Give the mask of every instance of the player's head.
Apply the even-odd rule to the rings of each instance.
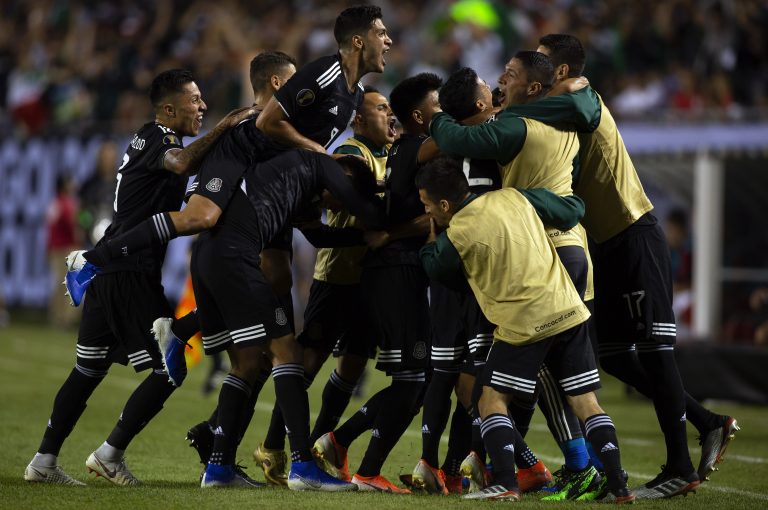
[[[172,69],[161,73],[154,78],[151,84],[149,94],[151,102],[155,109],[157,119],[165,126],[172,129],[181,136],[196,136],[201,128],[204,112],[208,109],[190,71],[181,69]]]
[[[335,160],[342,168],[347,177],[349,178],[355,191],[362,196],[369,197],[373,200],[375,195],[379,192],[375,176],[364,160],[356,156],[348,155]],[[337,212],[343,209],[343,204],[334,196],[328,190],[324,190],[321,196],[321,206],[334,212]]]
[[[412,133],[428,134],[429,124],[434,113],[439,110],[438,91],[443,83],[440,77],[432,73],[421,73],[411,77],[407,78],[399,83],[392,91],[390,95],[390,104],[394,113],[406,131]]]
[[[554,76],[553,66],[548,57],[542,53],[534,51],[519,51],[506,65],[504,71],[499,78],[498,82],[500,90],[500,100],[503,108],[517,104],[524,104],[536,100],[546,92],[552,85]]]
[[[442,227],[447,227],[451,219],[469,194],[469,186],[460,162],[455,159],[445,156],[441,156],[432,160],[419,170],[416,176],[415,182],[419,192],[420,200],[424,204],[426,213],[435,220],[436,224]]]
[[[491,90],[487,83],[479,77],[473,69],[465,67],[453,73],[439,91],[439,99],[442,110],[454,117],[457,121],[461,122],[477,115],[480,122],[487,120],[493,111]],[[469,122],[473,124],[477,122]]]
[[[543,53],[549,57],[554,69],[555,77],[555,81],[561,81],[568,78],[578,77],[582,75],[585,65],[585,53],[582,45],[579,39],[573,35],[565,34],[549,34],[540,38],[537,51]]]
[[[395,120],[394,115],[387,99],[376,89],[370,86],[365,86],[364,91],[364,99],[360,110],[355,116],[353,123],[353,130],[356,135],[360,135],[368,139],[377,147],[384,147],[385,145],[393,143],[397,134],[395,127]]]
[[[255,97],[263,101],[280,88],[296,71],[296,61],[290,56],[285,53],[278,51],[265,51],[255,56],[250,63],[250,81]]]
[[[383,72],[386,62],[384,55],[388,52],[392,42],[383,23],[381,10],[378,6],[368,5],[358,5],[346,9],[340,13],[336,20],[334,28],[334,36],[343,55],[350,54],[361,60],[363,74],[369,72]]]

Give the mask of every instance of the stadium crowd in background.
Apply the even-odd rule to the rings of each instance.
[[[110,1],[10,0],[0,5],[0,130],[22,136],[46,133],[98,130],[126,133],[151,113],[144,97],[152,78],[164,68],[190,68],[207,95],[213,116],[219,117],[248,98],[247,63],[257,51],[279,49],[295,56],[301,65],[336,49],[327,27],[348,2],[336,0],[324,2],[261,0],[257,17],[248,1],[234,0],[183,2]],[[574,33],[584,42],[588,64],[586,73],[618,117],[741,119],[765,112],[768,105],[768,38],[762,28],[768,23],[768,6],[760,0],[705,0],[635,1],[518,0],[511,2],[487,0],[432,0],[424,2],[389,0],[382,3],[392,36],[400,42],[392,51],[386,73],[368,82],[387,94],[396,83],[421,71],[432,71],[444,77],[461,66],[473,65],[481,77],[493,84],[495,71],[516,48],[535,47],[539,33]]]

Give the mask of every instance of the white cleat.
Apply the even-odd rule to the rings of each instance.
[[[86,486],[86,484],[71,477],[59,466],[47,467],[30,464],[25,468],[24,479],[29,482],[54,484],[76,486]]]
[[[96,452],[92,452],[88,457],[85,464],[88,471],[104,478],[116,485],[123,486],[135,486],[141,483],[130,471],[127,466],[124,458],[117,462],[104,461],[96,456]]]

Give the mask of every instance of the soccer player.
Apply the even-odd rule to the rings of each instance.
[[[292,57],[280,51],[259,53],[250,62],[249,76],[254,96],[253,109],[257,115],[269,99],[296,71],[296,62]],[[291,279],[290,267],[292,232],[292,225],[286,228],[261,251],[261,267],[267,282],[280,299],[289,324],[293,325],[292,304],[290,297]],[[183,351],[185,343],[180,340],[190,338],[200,330],[196,309],[180,319],[161,318],[155,321],[153,328],[162,350],[167,353],[168,346],[177,350],[177,355],[166,355],[164,360],[175,385],[180,386],[184,372],[178,365],[184,365]],[[208,419],[191,427],[187,433],[187,439],[199,454],[201,463],[207,464],[212,451],[218,413],[217,407]],[[271,371],[270,360],[263,358],[263,369],[251,390],[251,400],[246,404],[240,426],[239,439],[243,437],[253,415],[256,400]],[[268,483],[283,485],[287,483],[286,459],[284,451],[281,458],[269,458],[271,469],[266,474]],[[278,408],[274,421],[284,428]],[[248,479],[246,474],[236,465],[238,476]],[[261,464],[261,453],[258,449],[254,454]],[[282,475],[273,475],[273,471]]]
[[[150,373],[129,398],[115,427],[107,439],[86,461],[87,469],[118,485],[134,485],[139,483],[124,463],[124,452],[130,442],[159,411],[174,389],[163,369],[160,354],[150,332],[151,323],[157,317],[170,315],[171,309],[164,295],[160,274],[165,252],[163,247],[140,250],[102,266],[102,274],[93,280],[90,295],[85,301],[83,315],[78,336],[76,365],[54,399],[53,410],[38,451],[26,469],[24,477],[28,481],[77,485],[84,485],[66,474],[58,465],[57,457],[61,447],[85,409],[87,400],[106,375],[113,362],[125,364],[129,361],[137,372],[151,368]],[[118,172],[113,221],[103,237],[102,245],[156,213],[180,208],[189,172],[193,172],[214,141],[249,113],[248,109],[235,110],[206,135],[185,148],[182,144],[182,137],[198,135],[207,106],[191,74],[184,70],[168,70],[154,78],[148,95],[155,109],[155,120],[142,126],[131,141]]]
[[[265,161],[292,147],[304,148],[322,153],[351,123],[362,102],[363,88],[359,81],[368,72],[382,72],[386,64],[385,55],[392,43],[383,22],[380,7],[364,5],[347,8],[336,19],[333,33],[340,47],[337,54],[321,58],[303,67],[271,98],[255,121],[244,122],[218,143],[205,164],[219,168],[218,174],[199,184],[202,189],[191,197],[185,210],[159,213],[120,236],[84,253],[86,264],[82,267],[70,266],[67,281],[68,290],[77,306],[94,275],[109,261],[127,256],[147,247],[161,247],[178,235],[190,235],[213,227],[238,186],[245,169],[256,162]]]
[[[261,360],[266,353],[272,361],[276,395],[289,437],[292,463],[287,483],[292,490],[355,490],[357,486],[336,479],[322,472],[315,463],[310,450],[309,433],[309,407],[304,380],[302,349],[295,339],[283,310],[272,289],[267,285],[259,266],[259,254],[266,239],[271,239],[297,215],[318,204],[337,210],[343,205],[370,225],[381,224],[381,213],[371,197],[376,188],[373,177],[366,165],[352,156],[343,161],[352,179],[346,177],[341,167],[326,155],[304,150],[291,150],[248,170],[241,187],[236,191],[216,227],[203,233],[192,254],[191,268],[204,346],[207,354],[227,349],[233,368],[223,383],[219,398],[219,409],[213,449],[201,482],[201,487],[245,485],[234,469],[234,458],[243,410],[262,367]],[[201,182],[206,182],[208,175],[201,175]]]
[[[433,340],[431,365],[435,368],[425,399],[422,428],[423,446],[422,459],[414,470],[413,479],[417,485],[423,485],[429,493],[438,489],[440,477],[434,474],[440,437],[448,418],[451,390],[455,385],[458,399],[457,409],[452,420],[448,455],[442,469],[449,483],[461,466],[473,484],[473,491],[477,482],[489,478],[485,473],[484,450],[479,432],[480,420],[476,418],[476,426],[472,426],[472,454],[467,433],[464,442],[455,428],[462,426],[472,413],[471,394],[477,372],[481,370],[492,342],[494,326],[485,317],[468,288],[462,291],[447,288],[438,282],[431,282],[431,294],[430,309],[432,314]],[[491,120],[494,112],[490,88],[471,68],[464,68],[452,74],[440,90],[440,108],[464,125],[475,125]],[[496,161],[463,158],[462,167],[472,192],[479,195],[501,187],[501,181]],[[520,436],[516,451],[518,462],[518,478],[522,492],[534,490],[552,478],[542,462],[532,454]],[[544,190],[522,191],[533,195],[550,194],[549,200],[555,202],[559,198]]]
[[[366,330],[366,322],[362,306],[359,282],[361,270],[360,263],[365,253],[365,246],[340,248],[322,248],[318,251],[314,277],[305,313],[304,330],[297,339],[304,347],[304,362],[305,376],[310,384],[332,351],[340,357],[337,368],[332,372],[323,392],[321,408],[310,437],[312,442],[335,428],[350,400],[353,391],[375,347],[374,340]],[[363,104],[353,120],[354,136],[343,142],[336,150],[336,154],[353,155],[364,159],[372,171],[375,179],[383,182],[388,150],[395,138],[394,118],[387,99],[374,88],[365,86]],[[278,458],[284,447],[285,427],[274,421],[270,425],[266,438],[257,451],[257,456],[273,455]],[[346,211],[328,211],[328,225],[335,228],[353,227],[358,221]],[[262,463],[268,476],[274,476],[275,469],[266,463]]]
[[[587,204],[583,224],[595,242],[595,321],[600,362],[603,369],[652,399],[666,441],[667,461],[661,473],[636,491],[638,498],[663,498],[683,494],[694,489],[713,471],[738,427],[735,419],[710,412],[684,391],[673,353],[676,331],[672,303],[669,251],[663,232],[651,212],[653,206],[647,197],[611,114],[601,99],[599,124],[585,124],[573,116],[573,103],[585,94],[594,94],[589,86],[577,92],[548,98],[542,102],[518,107],[520,113],[549,122],[576,121],[582,146],[580,151],[581,169],[574,188]],[[556,80],[563,85],[582,75],[585,61],[584,51],[577,37],[564,34],[551,34],[541,38],[538,50],[550,56],[556,68]],[[701,434],[702,454],[698,469],[694,469],[688,452],[685,428],[689,419]]]
[[[458,154],[466,157],[495,159],[499,164],[503,187],[516,187],[532,202],[544,223],[561,259],[581,296],[587,291],[588,262],[585,231],[577,223],[583,213],[583,202],[571,193],[573,162],[579,146],[575,131],[562,129],[511,113],[510,105],[530,103],[540,99],[551,86],[554,75],[550,60],[539,52],[519,51],[509,62],[499,79],[500,97],[503,109],[494,122],[472,126],[459,126],[454,119],[444,113],[436,115],[431,127],[431,132],[439,147],[449,154]],[[565,454],[567,468],[560,471],[562,475],[553,499],[579,497],[571,489],[591,485],[584,480],[597,478],[596,468],[590,465],[586,446],[581,439],[580,427],[572,412],[569,420],[560,419],[560,408],[566,406],[550,381],[551,391],[547,391],[546,409],[550,408],[548,423],[552,424],[558,441]],[[569,206],[577,218],[563,228],[547,216],[552,205],[563,206],[566,213]],[[599,114],[596,96],[583,98],[580,104],[582,115],[591,121]],[[533,410],[515,406],[509,410],[521,425],[520,433],[525,433]],[[518,457],[524,468],[532,468],[539,461],[532,455],[522,455]],[[542,189],[549,190],[549,194],[540,195]]]
[[[363,259],[362,282],[367,320],[371,320],[370,335],[385,338],[390,342],[400,337],[403,342],[424,342],[427,336],[426,289],[416,253],[428,231],[428,225],[421,219],[423,212],[413,182],[416,168],[436,153],[435,144],[425,143],[425,132],[432,114],[437,105],[437,90],[443,81],[433,74],[424,73],[407,79],[396,86],[391,95],[392,109],[404,128],[403,134],[393,144],[386,162],[385,200],[388,219],[388,229],[365,233],[371,248]],[[348,479],[347,450],[351,443],[365,431],[372,428],[376,430],[359,471],[352,480],[358,483],[361,490],[376,490],[407,493],[379,474],[388,453],[418,410],[419,387],[423,381],[423,373],[410,372],[406,374],[393,374],[393,384],[371,397],[357,413],[334,431],[324,435],[315,444],[315,449],[323,460],[326,471]],[[390,350],[379,361],[396,368],[399,361]],[[420,362],[427,357],[426,344],[422,344]],[[384,289],[382,281],[393,290]],[[400,349],[409,353],[414,349]]]
[[[485,368],[477,383],[483,387],[477,403],[482,420],[483,439],[494,466],[495,485],[464,497],[471,499],[496,499],[519,500],[519,490],[515,474],[513,423],[507,414],[513,400],[531,401],[539,368],[546,362],[579,418],[585,422],[589,439],[600,453],[607,477],[606,501],[630,502],[636,497],[628,490],[621,464],[616,431],[610,418],[598,405],[594,392],[600,384],[585,325],[589,315],[531,203],[516,189],[506,188],[477,197],[469,192],[467,181],[455,160],[441,158],[427,165],[417,176],[416,182],[422,202],[433,223],[429,241],[420,254],[423,265],[431,278],[458,285],[465,277],[487,318],[497,325]],[[435,226],[447,228],[438,237],[435,233]]]

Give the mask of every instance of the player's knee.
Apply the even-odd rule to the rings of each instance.
[[[596,396],[594,392],[589,392],[584,394],[573,396],[567,396],[567,400],[577,417],[583,422],[589,417],[598,414],[603,414],[603,410],[599,405]]]
[[[477,406],[478,412],[483,419],[492,414],[507,414],[507,405],[508,397],[489,386],[483,386]]]
[[[289,363],[298,363],[303,364],[303,349],[292,334],[270,340],[270,350],[272,357],[273,366]]]
[[[337,371],[340,377],[341,377],[346,381],[358,381],[366,367],[368,358],[348,353],[338,357]]]

